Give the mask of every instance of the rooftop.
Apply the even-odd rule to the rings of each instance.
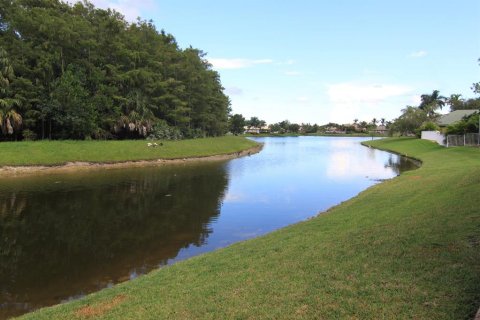
[[[440,118],[438,122],[439,126],[447,126],[459,121],[464,117],[469,116],[474,113],[479,111],[475,109],[471,110],[458,110],[451,112],[448,114],[444,115]]]

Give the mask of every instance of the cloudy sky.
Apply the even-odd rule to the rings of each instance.
[[[285,120],[323,124],[329,122],[350,123],[356,118],[369,121],[374,117],[390,120],[398,116],[404,106],[418,104],[420,95],[438,89],[444,95],[459,93],[467,98],[474,97],[470,88],[473,82],[480,82],[480,34],[477,29],[480,15],[480,0],[437,1],[423,0],[386,1],[382,0],[350,0],[328,1],[306,0],[248,0],[236,1],[214,0],[93,0],[96,6],[104,8],[109,7],[121,12],[131,22],[138,16],[153,21],[157,28],[173,34],[181,48],[192,46],[207,52],[207,59],[220,74],[223,85],[232,102],[233,113],[240,113],[247,117],[256,116],[270,123]]]

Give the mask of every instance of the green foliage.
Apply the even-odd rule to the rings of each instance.
[[[462,120],[455,123],[447,127],[446,134],[456,134],[475,133],[479,133],[479,112],[477,112],[467,117],[464,117]]]
[[[52,120],[54,121],[54,125],[59,127],[57,130],[58,138],[65,139],[84,139],[93,135],[98,117],[97,112],[90,100],[88,92],[85,86],[85,79],[83,73],[69,69],[64,74],[53,83],[53,89],[51,95],[51,105],[53,112]]]
[[[424,122],[419,128],[415,130],[416,134],[417,137],[421,137],[421,132],[424,131],[439,131],[440,129],[440,128],[436,123],[431,121],[426,121],[428,122]]]
[[[442,109],[445,104],[446,104],[447,98],[440,95],[439,91],[438,90],[434,90],[431,94],[425,94],[421,95],[421,102],[418,108],[426,112],[430,120],[431,119],[435,119],[438,115],[436,114],[436,110],[441,109]]]
[[[151,22],[140,20],[129,24],[117,11],[98,9],[86,1],[71,5],[59,0],[31,1],[14,0],[0,2],[0,47],[5,49],[11,68],[2,67],[1,86],[5,92],[5,82],[9,83],[9,99],[15,98],[22,107],[16,110],[23,120],[23,129],[32,131],[41,139],[71,138],[75,139],[94,138],[144,138],[149,135],[155,122],[162,119],[170,126],[177,127],[184,136],[222,136],[228,129],[228,115],[230,111],[230,101],[223,91],[218,73],[211,68],[202,51],[194,48],[180,49],[172,35],[157,30]],[[14,68],[15,78],[10,76]],[[6,61],[2,54],[0,62]]]
[[[149,136],[148,137],[149,140],[179,140],[183,138],[182,132],[176,127],[169,126],[166,121],[162,121],[160,120],[155,123]]]
[[[245,118],[240,114],[233,114],[235,115],[231,116],[229,123],[230,132],[234,134],[240,134],[244,132],[244,127],[246,123]]]
[[[429,119],[428,111],[424,110],[419,107],[408,106],[404,109],[402,109],[402,115],[396,119],[394,121],[390,126],[389,130],[391,135],[398,133],[402,135],[407,135],[414,134],[421,125]]]
[[[462,99],[460,94],[452,94],[448,100],[447,102],[450,106],[450,111],[461,110],[469,110],[480,109],[480,98]]]
[[[28,129],[22,131],[22,134],[25,141],[32,141],[37,139],[37,135],[32,131]]]

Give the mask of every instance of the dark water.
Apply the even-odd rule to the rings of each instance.
[[[58,174],[0,179],[0,319],[21,314],[40,307],[74,299],[89,293],[138,276],[161,266],[242,240],[257,236],[312,216],[359,193],[366,188],[382,180],[396,176],[401,171],[416,168],[415,164],[401,157],[361,146],[362,139],[350,138],[302,137],[298,138],[267,138],[257,139],[266,145],[260,154],[232,161],[142,168],[101,170],[72,174]]]

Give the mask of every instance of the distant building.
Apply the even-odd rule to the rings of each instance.
[[[248,126],[244,126],[244,133],[249,134],[253,134],[268,133],[270,132],[270,128],[266,125],[261,127]]]
[[[355,132],[366,132],[367,130],[366,128],[357,123],[352,123],[354,124],[350,124],[344,125],[344,126],[352,128]]]
[[[339,128],[335,127],[326,127],[325,129],[325,133],[336,134],[345,134],[346,132],[346,130],[343,130]]]
[[[375,134],[376,133],[381,134],[385,134],[389,131],[388,130],[385,125],[380,125],[378,126],[374,129]]]
[[[438,121],[438,125],[441,127],[446,127],[452,124],[461,120],[465,117],[467,117],[473,114],[474,113],[480,111],[475,109],[473,110],[456,110],[440,117]]]

